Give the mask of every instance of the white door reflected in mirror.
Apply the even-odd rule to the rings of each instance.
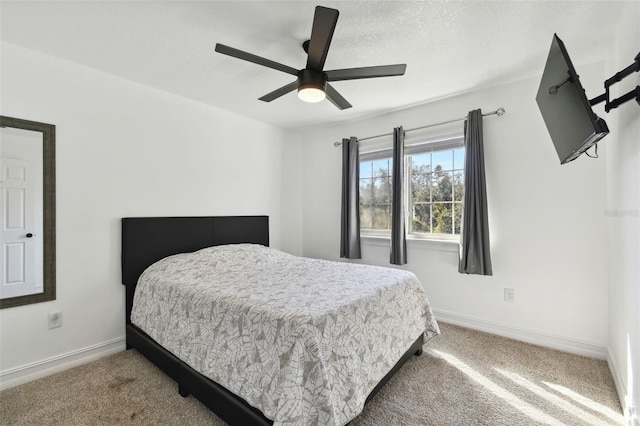
[[[43,173],[42,132],[6,127],[0,129],[0,234],[1,250],[0,271],[0,299],[43,293]]]

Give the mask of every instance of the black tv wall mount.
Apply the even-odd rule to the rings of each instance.
[[[604,83],[605,89],[605,93],[589,101],[592,106],[605,101],[605,110],[607,113],[612,109],[616,108],[622,104],[634,99],[640,106],[640,86],[636,86],[635,88],[623,95],[613,100],[609,101],[609,87],[636,72],[640,72],[640,53],[639,53],[635,58],[635,62],[608,79]]]

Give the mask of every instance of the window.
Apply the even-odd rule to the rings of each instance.
[[[411,237],[418,238],[453,239],[460,235],[462,220],[464,185],[464,152],[463,139],[460,134],[443,139],[417,141],[405,144],[405,201],[407,234]],[[391,218],[391,197],[392,169],[391,150],[374,151],[360,154],[360,218],[362,235],[377,236],[390,236]]]

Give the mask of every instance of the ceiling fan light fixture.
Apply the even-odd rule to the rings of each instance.
[[[309,103],[315,103],[320,102],[326,99],[326,94],[323,88],[321,87],[311,85],[302,86],[298,87],[298,97],[303,101]]]

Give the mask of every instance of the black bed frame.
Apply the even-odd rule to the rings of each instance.
[[[126,287],[126,341],[127,349],[134,348],[178,383],[179,394],[184,397],[192,395],[204,404],[223,420],[231,425],[272,425],[273,421],[265,417],[261,411],[251,406],[241,398],[196,371],[160,345],[140,329],[131,323],[130,317],[135,289],[139,277],[146,268],[157,261],[170,255],[195,251],[207,247],[226,244],[249,243],[269,246],[269,225],[267,216],[219,216],[215,217],[162,217],[122,218],[122,282]],[[423,338],[421,334],[387,375],[378,384],[369,395],[366,401],[370,401],[373,397],[387,382],[414,354],[418,355],[422,354]]]

